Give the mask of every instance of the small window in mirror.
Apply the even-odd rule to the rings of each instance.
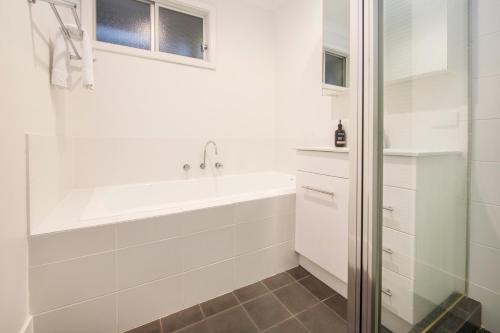
[[[331,51],[325,50],[323,54],[323,82],[325,85],[341,87],[347,87],[347,56]]]

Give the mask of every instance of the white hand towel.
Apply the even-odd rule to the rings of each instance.
[[[69,71],[70,53],[69,46],[65,39],[64,34],[60,28],[56,35],[53,54],[52,80],[52,84],[62,88],[67,88],[69,79]],[[66,25],[67,28],[76,45],[79,44],[75,42],[81,39],[82,52],[81,50],[82,64],[82,83],[85,88],[92,90],[94,89],[93,51],[91,41],[88,34],[85,29],[82,29],[84,34],[80,34],[79,30],[76,26],[70,25]]]
[[[54,43],[52,65],[52,71],[51,80],[52,84],[63,89],[68,88],[68,81],[69,77],[68,73],[69,63],[69,55],[64,35],[61,29],[58,29],[55,36]]]

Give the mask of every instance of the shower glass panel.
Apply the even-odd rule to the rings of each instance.
[[[381,298],[381,322],[385,329],[395,332],[425,331],[439,320],[466,293],[467,263],[468,149],[469,90],[468,85],[468,11],[467,0],[384,0],[380,11],[382,26],[380,36],[383,67],[379,84],[384,121],[383,126],[384,147],[383,168],[383,208]]]

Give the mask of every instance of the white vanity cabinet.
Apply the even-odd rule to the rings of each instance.
[[[383,219],[382,286],[382,303],[385,313],[391,314],[382,316],[385,326],[394,331],[401,331],[405,324],[408,328],[417,323],[455,291],[455,286],[460,285],[459,279],[464,273],[465,267],[461,267],[453,258],[461,257],[460,251],[465,256],[465,248],[456,248],[456,237],[465,237],[464,221],[466,202],[465,189],[460,187],[464,183],[459,179],[466,176],[462,155],[457,152],[432,153],[428,152],[399,152],[387,150],[384,157]],[[442,253],[450,253],[448,258]]]
[[[348,178],[349,170],[349,155],[346,150],[338,150],[318,149],[314,150],[298,149],[297,154],[298,161],[296,203],[296,234],[295,245],[296,251],[345,283],[347,283],[348,276],[347,272],[348,266],[348,214],[349,182]]]

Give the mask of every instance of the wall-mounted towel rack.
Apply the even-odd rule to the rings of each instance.
[[[36,1],[40,1],[45,2],[49,4],[61,28],[63,35],[70,45],[75,55],[70,55],[70,58],[73,59],[81,60],[82,58],[77,49],[71,37],[71,35],[68,29],[64,23],[57,9],[57,6],[68,8],[70,9],[72,13],[77,26],[79,31],[80,36],[83,36],[83,31],[80,19],[77,13],[77,4],[62,0],[29,0],[27,1],[35,5]]]

